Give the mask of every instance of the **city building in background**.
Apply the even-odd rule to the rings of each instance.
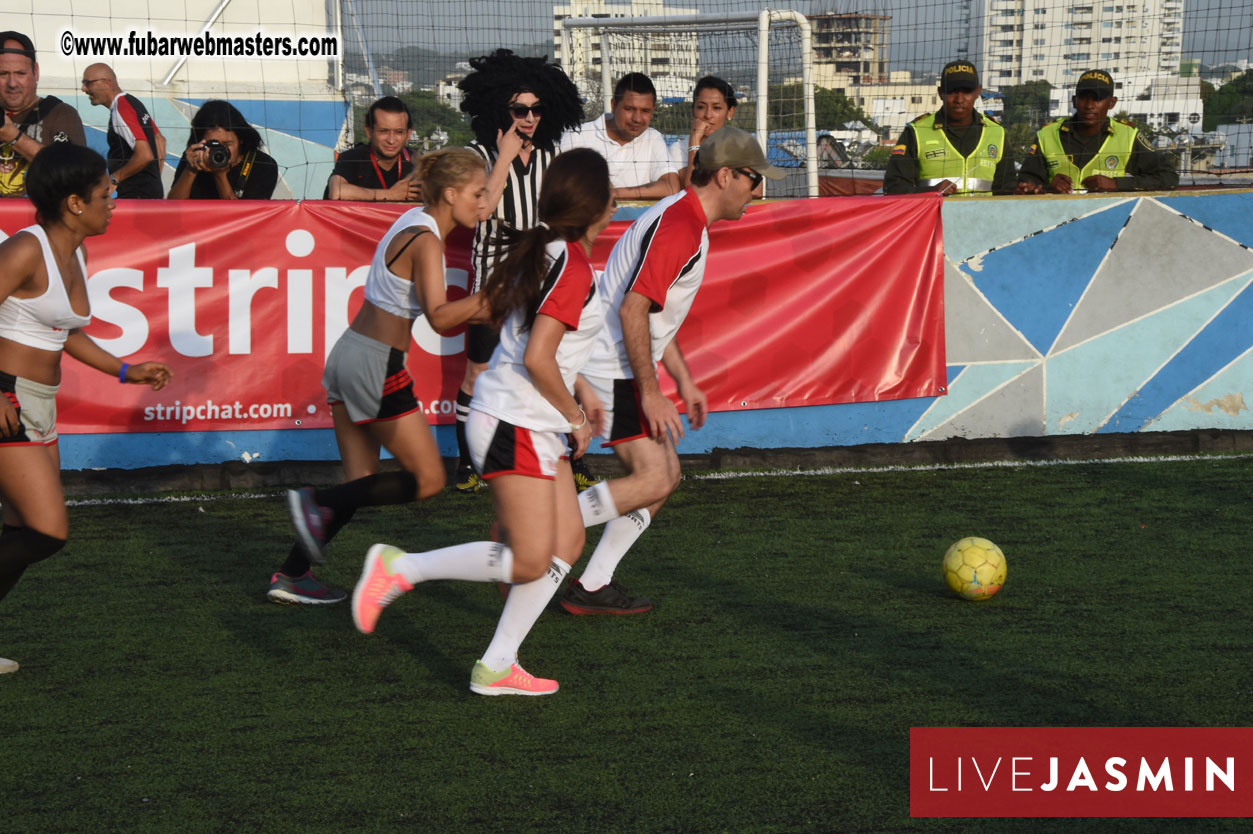
[[[1016,85],[1034,81],[1047,81],[1057,88],[1072,88],[1083,71],[1095,67],[1106,69],[1117,79],[1121,75],[1179,75],[1182,59],[1184,0],[972,0],[964,5],[971,17],[970,26],[980,46],[973,58],[982,71],[984,87]]]
[[[609,3],[602,0],[553,5],[553,36],[555,61],[563,67],[582,93],[592,99],[599,95],[603,56],[601,33],[587,29],[567,30],[563,47],[561,20],[568,18],[641,18],[701,14],[701,9],[693,7],[667,6],[662,0],[633,0],[629,3]],[[609,76],[613,82],[629,72],[643,72],[651,78],[662,100],[684,99],[689,96],[698,76],[699,48],[697,35],[666,32],[608,36]]]

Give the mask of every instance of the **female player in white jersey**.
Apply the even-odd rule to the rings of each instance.
[[[164,387],[172,375],[168,366],[157,362],[128,364],[104,350],[81,330],[90,323],[84,238],[105,234],[113,209],[112,188],[105,160],[93,150],[68,143],[54,143],[36,154],[26,175],[27,194],[36,209],[36,222],[0,243],[0,501],[3,505],[3,530],[0,534],[0,599],[11,590],[28,567],[62,549],[68,534],[68,518],[60,478],[55,396],[61,379],[61,360],[64,353],[123,382],[150,385],[154,390]],[[0,673],[16,671],[18,664],[0,657]]]
[[[376,248],[364,288],[365,302],[328,356],[322,383],[327,391],[346,482],[327,489],[289,491],[289,508],[300,542],[272,578],[268,598],[281,603],[334,603],[345,598],[345,592],[322,585],[310,574],[310,562],[323,562],[326,545],[360,507],[405,503],[440,493],[447,479],[438,447],[415,396],[405,361],[415,320],[422,314],[437,333],[487,315],[480,293],[450,301],[445,286],[444,244],[455,226],[473,228],[486,205],[486,176],[484,162],[473,151],[457,148],[430,152],[417,163],[426,206],[407,211],[393,223]],[[379,473],[380,445],[392,453],[405,471]]]
[[[583,550],[583,523],[569,460],[564,456],[570,436],[576,458],[585,452],[594,429],[573,395],[574,383],[605,317],[589,255],[596,236],[607,226],[615,209],[606,160],[593,150],[577,149],[559,155],[548,170],[538,202],[540,224],[528,230],[505,230],[506,255],[489,277],[484,290],[494,321],[502,322],[501,339],[486,372],[479,376],[466,428],[473,464],[491,488],[502,542],[473,542],[424,553],[407,553],[387,545],[375,545],[369,552],[353,596],[353,618],[359,630],[371,634],[384,606],[420,582],[439,579],[513,582],[493,640],[472,671],[470,689],[479,694],[545,695],[557,691],[558,682],[532,677],[516,661],[519,646]]]

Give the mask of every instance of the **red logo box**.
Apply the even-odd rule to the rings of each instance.
[[[1253,728],[1117,727],[918,727],[910,729],[910,813],[916,817],[1253,817]]]

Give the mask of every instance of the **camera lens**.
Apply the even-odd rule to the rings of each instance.
[[[205,143],[205,147],[207,152],[207,161],[209,166],[215,169],[224,169],[230,167],[230,152],[228,148],[220,142],[211,140]]]

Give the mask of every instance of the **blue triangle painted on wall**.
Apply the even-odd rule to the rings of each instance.
[[[1045,233],[1028,238],[960,265],[987,299],[1043,354],[1047,354],[1104,257],[1136,205],[1136,200],[1128,200],[1099,213],[1075,220]]]
[[[1242,291],[1185,346],[1115,414],[1100,431],[1106,433],[1142,430],[1187,394],[1253,346],[1253,333],[1248,326],[1253,319],[1253,283],[1246,283]]]

